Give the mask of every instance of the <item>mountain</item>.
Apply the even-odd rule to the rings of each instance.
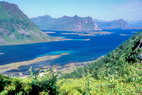
[[[60,18],[53,18],[49,16],[45,15],[47,16],[41,16],[36,18],[35,16],[35,18],[31,18],[34,23],[35,21],[36,26],[37,25],[42,29],[46,30],[50,30],[65,31],[87,31],[96,30],[100,29],[98,27],[91,17],[80,17],[76,15],[72,17],[66,16],[64,16]]]
[[[50,30],[50,28],[52,28],[52,27],[54,23],[55,19],[48,15],[44,15],[46,16],[42,16],[36,17],[31,19],[34,23],[42,29],[45,30]],[[52,30],[52,29],[51,29],[51,30]]]
[[[96,20],[95,20],[97,25],[102,29],[128,29],[129,28],[129,24],[125,21],[123,19],[119,19],[119,20],[108,21]]]
[[[66,31],[89,31],[93,30],[110,29],[142,29],[142,20],[134,21],[133,22],[122,20],[124,19],[112,20],[114,21],[109,21],[94,19],[94,22],[93,19],[90,17],[80,17],[76,15],[72,17],[66,16],[64,16],[60,18],[54,18],[48,15],[44,15],[46,16],[42,16],[31,18],[31,19],[34,23],[42,29],[45,30],[49,30]]]
[[[142,20],[139,20],[135,21],[130,21],[128,22],[131,27],[133,27],[133,29],[142,29]]]
[[[0,2],[0,44],[20,44],[27,43],[40,42],[52,40],[52,39],[53,38],[48,35],[43,33],[29,18],[19,9],[17,5],[6,2]]]

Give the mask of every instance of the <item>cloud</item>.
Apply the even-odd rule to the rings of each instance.
[[[127,2],[120,5],[118,5],[114,7],[115,11],[120,12],[118,13],[122,13],[122,16],[123,14],[125,18],[130,19],[134,19],[132,20],[136,19],[134,20],[138,19],[142,19],[142,1],[140,0],[128,0]]]

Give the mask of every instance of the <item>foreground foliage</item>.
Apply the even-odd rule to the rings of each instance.
[[[60,88],[59,92],[60,90],[61,95],[141,95],[142,93],[142,64],[134,64],[134,65],[126,67],[127,72],[131,74],[127,75],[122,76],[124,77],[119,77],[116,75],[110,75],[106,77],[103,76],[101,79],[95,79],[94,76],[91,75],[86,77],[73,79],[63,79],[58,82]]]
[[[48,74],[44,74],[44,76],[39,76],[38,73],[32,73],[30,77],[28,78],[20,79],[22,78],[11,78],[0,75],[0,95],[57,95],[58,93],[56,82],[57,81],[56,76],[55,74],[51,74],[51,72],[48,72]]]

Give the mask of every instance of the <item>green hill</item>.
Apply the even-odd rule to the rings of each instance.
[[[39,74],[37,73],[31,73],[31,77],[29,78],[22,78],[24,79],[16,78],[9,78],[4,76],[0,76],[0,94],[5,95],[57,95],[141,95],[142,93],[142,65],[141,61],[142,61],[141,57],[142,51],[142,40],[141,42],[142,36],[142,32],[139,32],[131,38],[125,42],[113,51],[107,55],[93,63],[91,63],[84,67],[80,68],[79,68],[71,73],[60,76],[62,77],[57,77],[56,74],[51,71],[42,77],[37,75]]]
[[[19,9],[17,5],[8,3],[9,2],[0,2],[0,44],[19,44],[26,43],[39,42],[48,41],[52,39],[51,37],[41,32],[41,31],[27,16]]]
[[[110,75],[114,75],[120,77],[118,76],[122,76],[126,75],[122,73],[128,73],[129,71],[130,70],[125,70],[126,67],[136,64],[139,64],[141,61],[142,60],[138,57],[141,53],[142,55],[142,48],[138,48],[138,46],[140,43],[140,39],[142,39],[142,32],[140,32],[138,33],[128,40],[124,42],[124,43],[114,50],[107,55],[96,62],[94,63],[92,63],[82,68],[80,68],[70,74],[65,75],[65,78],[77,78],[85,76],[89,73],[93,75],[94,78],[99,79],[100,79],[99,75],[100,76],[106,77]]]

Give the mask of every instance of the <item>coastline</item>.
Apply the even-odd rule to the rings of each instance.
[[[84,32],[71,33],[60,33],[63,35],[73,35],[86,36],[90,36],[103,35],[107,35],[112,34],[112,32],[102,31],[100,32],[88,32],[82,33]]]
[[[48,40],[42,41],[29,42],[17,43],[8,43],[0,44],[0,46],[5,46],[18,45],[23,45],[30,44],[43,43],[50,42],[63,41],[73,40],[75,39],[61,37],[51,37],[53,38]],[[62,33],[60,34],[67,35],[73,35],[86,36],[90,36],[103,35],[108,35],[113,33],[111,32],[104,31],[100,32],[85,32],[88,34],[80,33],[82,32],[72,33]]]
[[[70,73],[74,71],[76,69],[87,65],[97,61],[104,57],[105,56],[101,56],[99,57],[95,60],[82,62],[75,62],[66,64],[63,66],[58,66],[54,65],[56,66],[54,67],[56,71],[60,72],[61,74]]]
[[[58,55],[49,55],[36,58],[31,60],[19,62],[12,63],[4,65],[1,65],[0,68],[0,74],[3,74],[8,76],[12,76],[12,77],[14,76],[25,77],[29,75],[25,75],[24,72],[20,71],[19,73],[19,71],[17,72],[15,71],[7,73],[8,71],[15,70],[20,70],[19,67],[24,66],[41,63],[45,61],[49,61],[60,58],[61,57],[65,55],[67,55],[70,53],[62,53]],[[38,73],[41,74],[47,73],[43,71],[48,70],[52,68],[52,70],[56,72],[60,72],[60,74],[70,73],[71,72],[78,68],[85,66],[91,63],[95,62],[104,57],[105,56],[102,56],[100,57],[95,60],[83,62],[75,62],[66,64],[62,66],[58,65],[47,65],[47,64],[41,67],[40,67],[42,72]],[[39,68],[35,69],[36,70]]]
[[[7,44],[0,44],[0,46],[8,46],[17,45],[21,45],[32,44],[43,43],[50,42],[63,41],[72,40],[74,39],[69,39],[61,37],[53,37],[56,39],[52,40],[42,41],[31,42],[23,43],[19,43]]]
[[[28,65],[34,64],[40,62],[44,61],[53,60],[61,57],[65,55],[68,55],[70,53],[61,53],[63,54],[55,55],[49,55],[41,57],[36,58],[31,60],[19,62],[12,63],[4,65],[1,65],[0,68],[0,73],[5,73],[3,72],[9,71],[14,69],[18,69],[18,67]]]

